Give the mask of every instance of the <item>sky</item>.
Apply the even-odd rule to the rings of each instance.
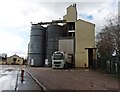
[[[25,57],[27,56],[28,46],[28,45],[30,38],[30,34],[31,22],[34,23],[50,21],[54,20],[58,20],[59,18],[63,19],[63,17],[66,13],[66,8],[70,5],[76,3],[77,11],[78,15],[78,19],[82,19],[86,21],[88,21],[95,24],[95,33],[97,34],[106,23],[106,19],[108,19],[118,14],[118,2],[119,0],[78,0],[72,0],[59,0],[61,1],[55,0],[0,0],[0,54],[3,53],[7,53],[8,56],[10,56],[14,54],[16,54],[20,56]]]

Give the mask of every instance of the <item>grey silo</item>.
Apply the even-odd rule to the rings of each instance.
[[[46,55],[47,55],[46,57],[49,61],[51,65],[51,57],[54,51],[58,51],[58,41],[59,37],[62,37],[63,35],[63,30],[62,26],[55,24],[50,24],[47,28],[46,33],[47,31],[47,46]]]
[[[28,59],[29,62],[28,63],[30,66],[32,62],[33,63],[32,66],[44,66],[45,58],[45,54],[46,40],[46,29],[38,24],[32,24],[31,30],[30,41],[29,46]]]

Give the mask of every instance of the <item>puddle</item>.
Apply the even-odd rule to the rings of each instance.
[[[7,69],[2,72],[4,73],[9,73],[13,71],[15,69]]]
[[[6,76],[8,74],[1,74],[2,76]]]
[[[4,71],[6,71],[10,72],[14,70],[15,69],[7,69]]]

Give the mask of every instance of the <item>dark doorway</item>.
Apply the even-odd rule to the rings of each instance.
[[[13,58],[13,63],[15,66],[17,58]]]
[[[96,49],[98,48],[86,48],[84,49],[88,50],[88,67],[94,69],[96,69],[97,64],[96,59]]]
[[[93,49],[88,49],[88,62],[89,68],[93,68]]]

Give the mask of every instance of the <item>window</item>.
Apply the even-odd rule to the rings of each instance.
[[[70,22],[68,23],[67,24],[67,30],[75,30],[75,22]]]

